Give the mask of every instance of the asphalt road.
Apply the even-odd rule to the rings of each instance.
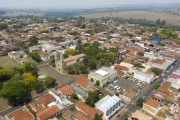
[[[177,61],[173,67],[166,71],[166,73],[163,77],[158,79],[155,81],[150,85],[146,86],[142,92],[140,93],[138,97],[140,98],[144,96],[145,96],[145,100],[146,99],[151,96],[152,96],[153,92],[155,89],[156,85],[161,84],[162,84],[164,80],[162,79],[167,78],[172,74],[172,72],[179,68],[180,62],[180,61]],[[136,107],[136,102],[132,102],[132,103],[127,105],[125,109],[126,110],[121,113],[121,118],[120,116],[119,120],[124,120],[126,119],[126,115],[131,113],[137,110],[138,109],[140,108]]]

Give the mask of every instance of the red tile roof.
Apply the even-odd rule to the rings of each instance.
[[[101,116],[103,115],[103,112],[88,105],[82,102],[81,102],[76,105],[77,109],[79,109],[83,112],[85,113],[92,118],[94,118],[94,117],[96,113]]]
[[[150,98],[144,103],[146,104],[154,108],[155,108],[159,107],[161,103],[158,101],[151,98]]]
[[[59,112],[61,110],[55,105],[52,106],[47,108],[41,111],[36,114],[37,118],[39,118],[41,120],[45,120]]]
[[[13,112],[8,114],[7,116],[9,119],[16,120],[34,120],[34,116],[24,107],[21,108]]]
[[[58,89],[62,94],[66,95],[70,95],[74,92],[71,87],[70,85],[65,85],[63,86]]]
[[[78,111],[74,113],[74,117],[78,120],[90,120],[90,117],[79,111]]]
[[[90,80],[84,77],[80,76],[78,76],[76,82],[78,84],[85,88],[87,87],[87,86],[90,82]]]
[[[46,105],[56,100],[55,99],[51,94],[47,94],[43,96],[41,96],[41,97],[36,99],[35,102],[36,104],[41,105],[41,104]]]

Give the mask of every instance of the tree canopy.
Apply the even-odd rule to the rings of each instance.
[[[0,30],[6,29],[8,27],[7,24],[3,23],[0,23]]]
[[[159,37],[166,39],[177,39],[178,35],[173,29],[169,28],[165,29],[164,29],[159,33]]]
[[[56,84],[56,80],[53,78],[49,76],[48,75],[45,79],[45,83],[46,87],[51,88],[49,87],[54,87]]]
[[[23,100],[23,99],[27,92],[26,86],[25,85],[22,81],[18,80],[12,80],[8,81],[4,83],[1,91],[0,92],[1,95],[5,98],[9,100],[9,101],[14,103],[19,101]]]
[[[66,49],[64,55],[65,59],[66,58],[72,55],[73,56],[77,54],[77,51],[75,49],[69,48],[70,49]]]
[[[15,70],[11,68],[1,68],[0,71],[0,81],[5,81],[11,79],[11,76],[12,78],[15,73]]]
[[[37,45],[38,43],[39,38],[38,38],[34,36],[33,36],[29,38],[30,46]]]
[[[96,113],[94,117],[94,120],[103,120],[101,116],[100,116]]]
[[[38,52],[34,51],[31,51],[33,52],[29,52],[31,53],[29,54],[32,59],[38,62],[41,62],[42,61],[41,58],[40,54]]]
[[[91,90],[88,94],[87,100],[86,98],[85,102],[89,105],[92,106],[96,105],[95,104],[99,99],[99,91],[97,90],[93,92]]]

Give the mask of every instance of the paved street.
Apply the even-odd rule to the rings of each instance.
[[[147,85],[139,95],[139,97],[141,97],[145,96],[145,100],[146,99],[153,94],[154,89],[155,91],[155,87],[157,84],[161,84],[163,83],[163,79],[165,78],[169,78],[167,77],[170,76],[174,70],[175,72],[176,68],[177,70],[180,64],[180,61],[177,61],[173,67],[167,71],[165,75],[161,78],[153,82],[151,85]],[[125,120],[126,115],[125,117],[125,115],[129,114],[137,110],[138,109],[140,109],[136,107],[136,103],[131,103],[133,104],[129,104],[125,107],[125,111],[121,112],[121,117],[117,120]]]
[[[60,73],[54,69],[50,66],[46,64],[43,65],[39,67],[40,73],[51,76],[52,77],[56,79],[58,84],[61,85],[70,84],[74,82],[75,82],[76,78],[75,76],[69,75],[64,75]]]

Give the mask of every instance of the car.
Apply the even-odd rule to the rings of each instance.
[[[117,84],[115,87],[114,85],[114,90],[118,88]]]
[[[121,88],[122,87],[117,87],[116,90],[120,90]]]

